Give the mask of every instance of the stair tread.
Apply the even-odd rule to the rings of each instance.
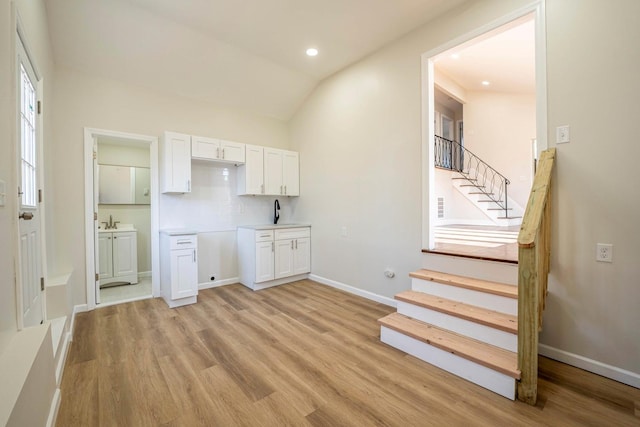
[[[513,334],[517,334],[517,317],[512,315],[440,297],[416,291],[404,291],[396,295],[394,299],[447,314],[507,332]]]
[[[410,273],[410,277],[437,282],[448,285],[460,287],[481,292],[489,293],[515,299],[518,298],[517,286],[467,277],[423,269]]]
[[[507,375],[515,379],[520,379],[520,372],[517,368],[517,354],[437,327],[397,313],[392,313],[378,320],[381,325],[438,348]]]

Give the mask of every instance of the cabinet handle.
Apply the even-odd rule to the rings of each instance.
[[[291,244],[291,248],[293,251],[294,247],[294,242],[292,239]]]
[[[188,192],[192,191],[191,190],[191,183],[190,179],[188,180],[187,181]]]
[[[113,239],[117,239],[116,235],[115,237],[114,235]]]
[[[225,150],[223,147],[222,152],[222,159],[225,159]]]
[[[193,261],[195,264],[196,260],[196,251],[194,248],[193,253]]]
[[[298,249],[297,238],[295,241],[295,249],[297,250]]]
[[[220,149],[218,146],[216,149],[216,157],[219,158],[220,158]]]
[[[284,185],[284,193],[286,196],[287,192],[287,187],[288,186]]]
[[[283,192],[283,187],[281,184],[280,189],[280,193],[282,196]]]
[[[176,243],[179,244],[188,244],[192,242],[189,240],[180,240]]]
[[[261,184],[260,186],[261,190],[261,194],[264,194],[264,184]]]
[[[274,243],[273,241],[271,245],[272,249],[272,252],[274,252]]]

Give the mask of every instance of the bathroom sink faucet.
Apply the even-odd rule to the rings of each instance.
[[[111,229],[117,229],[117,224],[121,222],[119,221],[113,221],[112,215],[110,215],[108,224],[106,221],[101,223],[105,224],[105,228],[106,230]]]
[[[274,225],[277,224],[278,221],[280,216],[279,214],[280,206],[278,199],[276,199],[274,203]]]

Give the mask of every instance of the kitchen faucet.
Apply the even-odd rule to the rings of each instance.
[[[278,221],[280,216],[279,214],[280,206],[278,199],[276,199],[274,203],[274,225],[277,224]]]

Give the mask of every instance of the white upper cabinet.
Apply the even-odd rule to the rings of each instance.
[[[264,179],[265,195],[272,195],[299,196],[299,156],[297,152],[283,150],[270,148],[264,148]]]
[[[161,141],[160,155],[161,175],[161,189],[162,193],[187,193],[191,191],[191,136],[173,132],[165,132]]]
[[[191,139],[192,158],[197,159],[214,161],[227,162],[237,164],[241,164],[245,162],[245,144],[230,141],[198,136],[192,136]]]
[[[247,143],[246,148],[245,164],[238,167],[238,186],[237,191],[238,195],[260,195],[265,194],[264,177],[264,147],[249,145]]]

